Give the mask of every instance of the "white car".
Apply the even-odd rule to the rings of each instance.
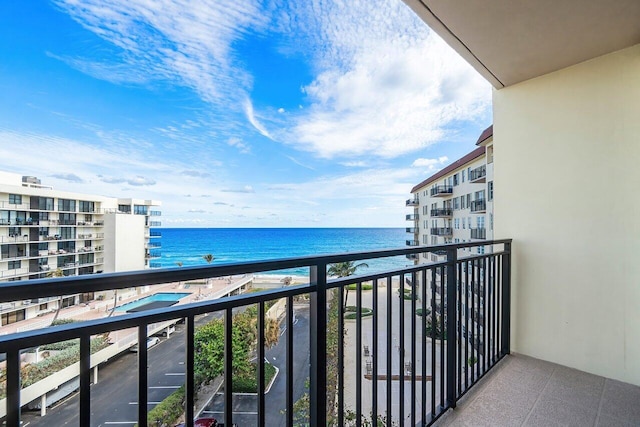
[[[149,349],[154,346],[158,344],[160,342],[160,338],[151,336],[153,337],[151,337],[147,338],[147,349]],[[138,352],[138,344],[133,345],[135,346],[130,347],[129,351],[134,352]]]

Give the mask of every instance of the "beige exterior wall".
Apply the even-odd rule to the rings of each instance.
[[[105,214],[105,237],[109,236],[105,241],[105,261],[113,262],[113,269],[107,271],[123,271],[140,270],[144,268],[145,264],[145,216],[139,215],[115,214]]]
[[[640,44],[636,46],[494,92],[495,200],[495,238],[513,238],[512,350],[586,371],[640,385],[640,196]]]

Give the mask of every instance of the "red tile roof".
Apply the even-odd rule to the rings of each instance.
[[[467,163],[485,154],[485,146],[481,146],[459,159],[455,161],[451,164],[430,177],[420,183],[412,188],[411,193],[415,192],[419,189],[437,180],[442,177],[447,175],[451,172],[463,166]]]
[[[476,145],[478,145],[490,137],[494,136],[493,135],[493,125],[490,126],[482,132],[476,143]]]

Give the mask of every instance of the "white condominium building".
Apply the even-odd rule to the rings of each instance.
[[[158,201],[113,198],[60,191],[41,185],[40,179],[0,171],[0,281],[26,280],[54,276],[64,276],[146,269],[160,266],[152,261],[159,256],[159,232],[151,229],[162,225],[156,219],[161,212],[152,208],[160,205]],[[9,304],[3,304],[0,308],[2,325],[33,317],[57,308],[57,299],[44,301],[21,301]],[[62,305],[67,306],[92,300],[95,296],[91,293],[64,297]]]
[[[414,197],[406,201],[406,205],[413,208],[413,213],[407,215],[406,219],[414,224],[406,230],[412,237],[405,243],[409,246],[432,245],[451,243],[462,243],[493,238],[493,129],[491,125],[482,133],[477,142],[478,148],[469,153],[420,183],[410,190]],[[443,260],[442,255],[435,253],[422,253],[423,260],[416,254],[407,256],[417,262],[436,261]],[[484,247],[480,246],[472,249],[480,253],[484,252]]]

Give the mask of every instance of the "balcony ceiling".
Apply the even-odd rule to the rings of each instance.
[[[421,18],[496,88],[508,86],[640,43],[640,0],[528,0],[524,1],[504,0],[404,0]]]

